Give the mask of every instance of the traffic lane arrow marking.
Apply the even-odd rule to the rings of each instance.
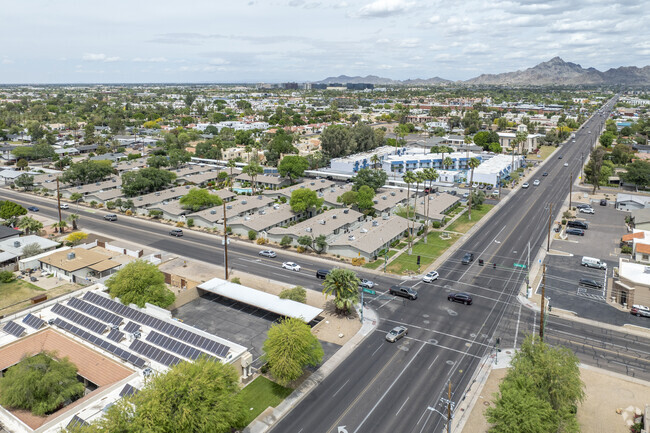
[[[337,433],[348,433],[345,427],[347,426],[338,426],[338,428]]]

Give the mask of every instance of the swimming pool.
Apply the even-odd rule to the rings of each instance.
[[[248,193],[252,193],[252,188],[233,188],[233,192],[238,193],[236,194]]]

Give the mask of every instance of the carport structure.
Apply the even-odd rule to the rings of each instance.
[[[319,308],[313,307],[302,303],[287,299],[282,299],[275,295],[264,292],[218,278],[214,278],[197,286],[201,290],[244,304],[252,306],[285,317],[298,318],[309,324],[317,323],[323,310]]]

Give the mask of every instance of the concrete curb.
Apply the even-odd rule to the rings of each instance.
[[[374,310],[364,307],[364,322],[360,330],[340,349],[288,397],[273,410],[271,414],[260,420],[256,420],[243,430],[244,433],[263,433],[269,431],[275,424],[281,420],[311,392],[349,356],[356,348],[378,325],[378,316]]]

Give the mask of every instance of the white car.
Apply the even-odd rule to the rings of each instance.
[[[595,213],[594,209],[590,207],[583,207],[578,209],[580,213],[593,214]]]
[[[539,186],[540,184],[540,180],[538,179],[536,179],[533,183],[534,186]]]
[[[568,163],[565,162],[564,165],[564,167],[568,167]]]
[[[293,262],[285,262],[282,264],[282,268],[287,269],[293,271],[299,272],[301,268],[300,267],[299,265]]]
[[[66,203],[64,203],[60,205],[60,208],[63,209],[69,209],[69,205]]]
[[[522,188],[524,188],[524,189],[529,187],[529,183],[526,182],[522,184]]]
[[[430,283],[438,279],[439,275],[438,272],[434,271],[432,271],[428,273],[423,277],[422,281],[426,283]]]
[[[365,279],[360,279],[360,281],[359,286],[365,288],[372,289],[375,285],[375,283],[373,281]]]

